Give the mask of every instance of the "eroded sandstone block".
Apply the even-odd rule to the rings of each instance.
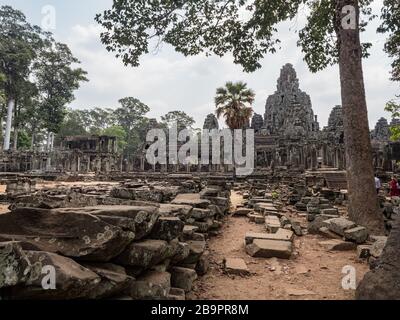
[[[167,299],[170,292],[171,286],[171,274],[167,272],[149,271],[137,278],[137,280],[133,282],[130,288],[131,297],[138,300],[160,300]]]
[[[253,257],[268,258],[277,257],[275,258],[289,259],[292,253],[292,243],[288,241],[271,240],[267,240],[255,239],[252,243],[246,246],[246,251],[249,255]]]
[[[170,241],[178,237],[182,234],[185,223],[177,217],[160,217],[155,224],[150,235],[150,238],[163,240]]]
[[[36,251],[25,251],[33,266],[30,279],[24,287],[15,287],[11,288],[11,297],[14,299],[24,299],[69,300],[83,298],[89,298],[101,282],[101,278],[95,273],[79,264],[72,259],[48,252]],[[44,276],[51,275],[51,269],[43,269],[47,267],[54,268],[55,279],[50,277],[47,280]],[[53,280],[55,287],[50,290],[46,290],[42,287],[44,283],[50,286]],[[48,273],[41,273],[44,270]]]
[[[197,274],[195,270],[187,268],[177,267],[173,267],[170,269],[171,277],[171,285],[174,287],[178,288],[183,289],[186,293],[191,291],[192,289],[193,283],[197,278]]]
[[[166,259],[173,257],[176,251],[176,247],[163,240],[152,240],[149,239],[138,242],[133,242],[114,260],[119,264],[126,266],[146,268],[156,265]]]
[[[74,209],[54,209],[50,210],[33,208],[21,208],[11,213],[0,215],[0,237],[4,239],[21,241],[21,245],[23,249],[51,252],[78,259],[88,261],[92,261],[107,262],[123,251],[128,244],[135,238],[132,232],[125,232],[119,228],[110,224],[91,214],[83,212],[82,208]]]
[[[31,270],[31,263],[25,253],[20,246],[19,242],[13,241],[8,242],[0,242],[0,288],[14,286],[26,282],[29,278]]]

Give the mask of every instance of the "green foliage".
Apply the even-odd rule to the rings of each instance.
[[[184,112],[182,111],[172,111],[170,112],[169,112],[165,115],[161,117],[162,122],[165,126],[169,128],[176,124],[178,129],[186,128],[187,129],[192,129],[193,126],[195,122],[195,120]]]
[[[86,77],[86,72],[80,68],[73,69],[73,65],[79,63],[79,60],[74,57],[67,45],[51,41],[41,49],[38,59],[34,64],[35,74],[38,89],[40,93],[40,103],[39,107],[42,109],[42,113],[45,126],[48,131],[56,133],[60,130],[60,126],[66,114],[66,105],[74,100],[74,96],[73,92],[79,88],[82,81],[88,81]]]
[[[86,72],[72,66],[80,62],[72,54],[66,45],[55,42],[51,33],[42,31],[39,27],[30,24],[23,13],[8,6],[0,6],[0,104],[2,116],[6,113],[5,109],[6,101],[12,99],[16,102],[13,123],[14,128],[27,130],[24,132],[36,137],[44,128],[52,132],[58,132],[65,115],[65,106],[74,99],[73,91],[78,89],[80,81],[88,81],[85,77]]]
[[[385,108],[385,110],[391,113],[393,119],[399,119],[400,117],[400,101],[393,100],[389,102],[388,102]],[[391,140],[396,141],[400,140],[400,126],[396,125],[393,126],[392,125],[390,129],[391,133]]]
[[[118,141],[118,150],[128,156],[134,154],[141,146],[146,137],[148,126],[148,120],[145,116],[151,109],[139,100],[131,97],[119,99],[120,107],[115,109],[109,108],[95,108],[88,110],[77,110],[67,109],[65,118],[60,127],[60,130],[57,136],[57,143],[62,137],[78,135],[109,135],[116,136]]]
[[[230,129],[240,129],[244,128],[249,124],[253,111],[251,104],[254,102],[255,94],[252,90],[247,88],[247,84],[242,82],[232,83],[234,82],[227,82],[225,87],[218,88],[216,94],[215,100],[216,110],[216,114],[219,119],[222,115],[225,119],[226,123]]]
[[[25,15],[20,11],[16,10],[9,6],[1,6],[0,9],[0,73],[6,76],[6,81],[2,81],[2,86],[7,96],[14,96],[21,92],[20,84],[28,79],[30,72],[30,68],[33,61],[36,57],[39,49],[43,44],[42,37],[48,35],[43,33],[39,27],[33,26],[27,22]]]
[[[305,60],[312,71],[320,70],[328,65],[336,63],[338,58],[337,43],[334,30],[335,0],[273,0],[265,1],[225,0],[183,1],[159,0],[155,1],[139,0],[135,1],[115,0],[112,8],[96,16],[96,21],[106,29],[100,36],[108,51],[116,52],[116,56],[122,59],[126,65],[139,66],[139,57],[151,51],[150,47],[154,42],[156,47],[162,42],[168,43],[186,56],[198,54],[202,52],[222,56],[229,52],[233,54],[234,62],[243,66],[244,70],[248,72],[254,71],[261,66],[260,61],[267,53],[275,53],[279,46],[280,40],[276,37],[277,27],[280,22],[294,19],[300,14],[310,11],[305,28],[299,32],[300,37],[299,44],[305,54]],[[367,19],[360,24],[360,31],[364,30],[368,20],[372,17],[370,7],[371,0],[359,0],[360,6],[363,14]],[[364,57],[368,56],[367,49],[372,45],[366,42],[363,46]]]
[[[393,60],[392,67],[392,81],[400,81],[400,45],[399,47],[400,39],[400,5],[399,0],[384,0],[383,4],[382,13],[382,24],[378,30],[378,32],[384,33],[388,33],[389,35],[388,39],[385,45],[385,50]]]
[[[119,126],[114,126],[107,128],[102,131],[102,135],[113,136],[115,136],[117,139],[118,150],[122,151],[126,148],[128,143],[126,139],[127,139],[127,135],[123,127]]]
[[[24,129],[23,131],[19,131],[18,136],[18,148],[20,149],[24,149],[24,150],[32,148],[31,147],[31,137]]]

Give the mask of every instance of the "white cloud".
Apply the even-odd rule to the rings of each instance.
[[[106,51],[99,39],[100,27],[94,24],[84,25],[75,25],[71,30],[69,37],[63,40],[68,43],[75,55],[81,60],[83,68],[88,71],[90,82],[84,84],[76,94],[77,99],[71,106],[78,108],[85,108],[97,106],[117,106],[117,100],[126,96],[135,96],[151,107],[150,116],[157,118],[171,110],[183,110],[195,118],[198,126],[202,126],[205,116],[214,111],[213,100],[216,88],[230,80],[234,81],[241,80],[246,81],[257,94],[254,108],[257,113],[264,114],[265,101],[276,89],[276,82],[282,66],[289,62],[295,66],[300,80],[300,88],[311,96],[314,112],[318,115],[322,126],[326,125],[330,111],[336,105],[341,103],[339,73],[336,66],[315,74],[310,73],[302,59],[302,53],[296,46],[297,36],[289,28],[299,27],[290,22],[281,25],[279,34],[282,40],[282,49],[274,55],[268,55],[263,62],[263,68],[252,74],[243,73],[240,66],[234,66],[232,57],[228,55],[222,58],[201,56],[185,57],[175,52],[166,44],[157,55],[150,54],[143,57],[139,68],[125,67],[113,54]],[[371,58],[364,61],[364,72],[369,110],[370,125],[372,126],[384,114],[383,110],[385,103],[399,93],[397,85],[389,81],[390,62],[382,50],[384,42],[382,35],[378,35],[372,30],[363,37],[373,39],[376,45],[373,50]]]

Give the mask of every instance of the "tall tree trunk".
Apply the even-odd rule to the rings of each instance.
[[[344,124],[345,146],[347,161],[347,174],[349,198],[348,210],[350,219],[357,223],[366,227],[373,233],[383,233],[384,227],[383,216],[379,209],[374,181],[374,173],[368,116],[362,66],[362,54],[360,41],[359,20],[359,5],[358,0],[336,0],[336,16],[335,27],[338,39],[339,53],[339,63]],[[350,25],[344,25],[346,21],[350,21]],[[352,7],[355,14],[351,16]],[[350,27],[352,21],[354,26]]]
[[[49,130],[47,133],[46,149],[47,152],[50,152],[51,136],[51,132]]]
[[[18,146],[18,138],[19,130],[17,126],[18,125],[14,125],[14,129],[13,142],[13,148],[11,148],[15,151],[17,150]]]
[[[11,125],[12,126],[13,111],[15,106],[15,100],[13,97],[9,97],[8,99],[7,106],[7,117],[5,131],[3,149],[5,151],[10,149]]]
[[[31,145],[30,150],[33,151],[35,150],[35,146],[34,148],[35,142],[35,130],[32,130],[31,139]]]

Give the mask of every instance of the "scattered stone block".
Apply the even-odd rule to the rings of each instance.
[[[30,278],[26,283],[26,286],[22,287],[18,286],[10,288],[10,296],[14,299],[57,300],[88,299],[91,295],[96,294],[96,288],[101,291],[103,290],[97,286],[102,282],[100,276],[69,258],[52,253],[39,251],[25,251],[34,268],[31,273]],[[51,266],[55,268],[56,280],[56,288],[53,290],[45,290],[42,285],[43,277],[42,270],[44,266]]]
[[[198,275],[202,276],[204,275],[208,272],[210,265],[210,253],[207,251],[205,251],[200,257],[195,267],[195,269]]]
[[[132,243],[114,260],[119,264],[126,266],[148,268],[152,266],[156,265],[166,259],[173,257],[176,251],[176,247],[169,244],[165,241],[161,240],[151,240],[150,239]]]
[[[191,239],[195,232],[196,232],[200,229],[196,226],[190,225],[185,225],[182,232],[183,232],[183,237],[186,239]]]
[[[357,246],[356,245],[355,243],[351,242],[333,239],[332,240],[328,240],[319,242],[319,244],[329,251],[348,251],[355,250]]]
[[[344,232],[344,236],[346,240],[353,241],[357,243],[357,244],[361,244],[365,242],[368,238],[368,232],[366,228],[361,226],[358,226],[353,228],[345,230]]]
[[[193,263],[195,264],[197,263],[204,252],[206,247],[206,242],[204,241],[188,241],[189,246],[190,250],[189,256],[180,263],[185,264],[189,264]]]
[[[21,247],[19,242],[13,241],[8,242],[0,242],[0,289],[5,287],[14,286],[26,282],[29,278],[31,270],[31,264],[27,256]]]
[[[318,234],[324,237],[331,239],[341,239],[341,237],[335,233],[331,232],[327,227],[321,227],[318,232]]]
[[[114,264],[108,263],[85,263],[81,265],[97,274],[100,278],[100,282],[94,289],[89,292],[89,299],[102,299],[112,297],[124,292],[132,283],[134,279],[126,274],[125,268]]]
[[[367,259],[369,258],[371,254],[370,255],[371,246],[369,245],[358,245],[357,248],[357,257],[361,259]]]
[[[294,235],[292,231],[280,228],[276,233],[265,233],[247,232],[245,236],[245,241],[246,245],[251,244],[255,239],[268,240],[292,241],[293,241]]]
[[[248,216],[249,214],[253,214],[254,212],[254,210],[246,208],[237,208],[234,213],[235,216]]]
[[[86,261],[101,262],[107,262],[122,252],[126,247],[138,234],[131,231],[125,232],[120,228],[109,224],[91,213],[100,212],[105,216],[107,210],[102,207],[92,208],[72,208],[56,209],[18,208],[13,212],[0,215],[0,236],[4,241],[18,239],[21,243],[21,247],[25,249],[56,253],[61,255]],[[118,207],[111,213],[122,211],[132,212],[137,217],[143,212],[142,221],[137,223],[137,232],[146,234],[148,229],[153,227],[158,214],[153,212],[138,211],[128,206]],[[144,228],[144,224],[149,225]]]
[[[347,219],[343,218],[335,218],[324,221],[325,226],[331,231],[336,233],[340,235],[340,236],[344,236],[345,234],[345,230],[351,229],[357,226],[356,225],[355,223]]]
[[[171,277],[171,285],[174,287],[178,288],[183,289],[186,293],[191,291],[192,289],[193,283],[197,278],[197,274],[195,270],[186,268],[178,267],[174,267],[170,269]]]
[[[308,225],[308,232],[311,234],[318,234],[321,227],[326,227],[326,225],[325,221],[335,218],[336,218],[336,216],[321,214],[318,215],[314,217],[316,218],[311,222]]]
[[[236,275],[249,275],[249,270],[244,260],[239,258],[226,258],[224,262],[225,272],[229,274]]]
[[[210,209],[193,208],[192,212],[191,213],[191,217],[197,220],[200,220],[212,217],[213,214],[212,213]]]
[[[160,240],[170,241],[174,239],[179,237],[183,231],[184,226],[184,222],[177,217],[160,217],[155,224],[150,235],[150,238]]]
[[[130,288],[131,297],[138,300],[160,300],[167,299],[171,288],[171,274],[167,272],[148,271],[133,282]]]
[[[246,246],[246,251],[250,256],[255,257],[268,258],[275,257],[285,259],[289,259],[292,253],[292,243],[288,241],[271,240],[267,240],[255,239],[252,243]]]
[[[188,205],[192,206],[196,208],[200,208],[207,209],[208,207],[211,203],[209,200],[205,199],[201,199],[200,194],[198,193],[189,193],[185,194],[178,194],[175,198],[171,203],[174,204],[184,205]]]
[[[371,246],[370,252],[371,256],[376,257],[374,258],[379,258],[381,255],[385,246],[386,246],[387,238],[388,237],[380,237],[375,239],[377,239]]]
[[[331,215],[335,216],[339,216],[339,212],[337,208],[326,208],[321,210],[321,214]]]
[[[271,233],[275,233],[281,228],[281,224],[279,218],[275,216],[266,216],[265,218],[265,222],[266,230]]]

